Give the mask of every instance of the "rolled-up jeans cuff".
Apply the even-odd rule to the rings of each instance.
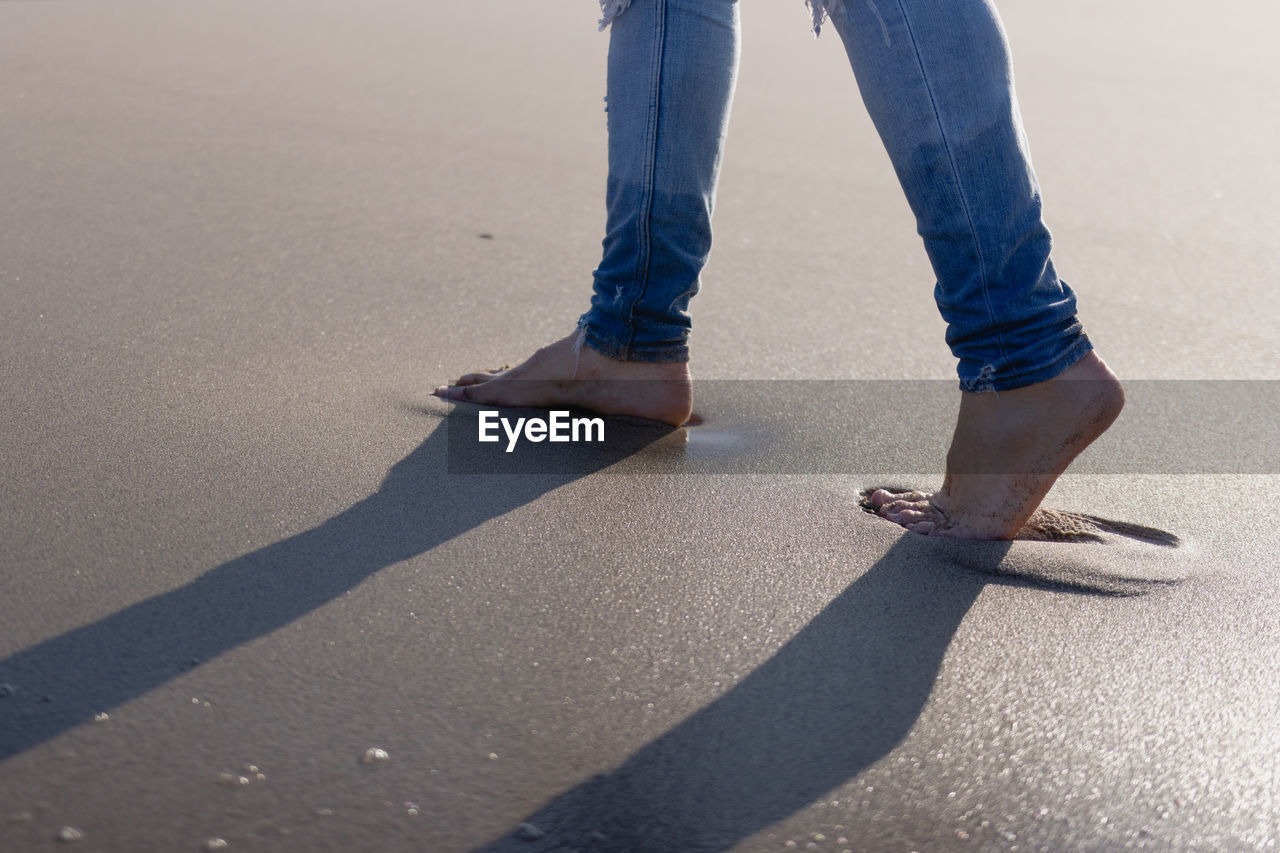
[[[579,329],[586,328],[585,345],[605,356],[618,361],[658,363],[681,363],[689,361],[689,349],[686,343],[669,343],[635,347],[620,341],[592,326],[585,315],[579,322]]]
[[[1074,365],[1093,349],[1092,344],[1082,331],[1068,347],[1049,363],[1027,371],[1003,375],[992,365],[985,366],[974,376],[960,376],[959,384],[960,390],[974,393],[1007,391],[1036,384],[1053,379]]]

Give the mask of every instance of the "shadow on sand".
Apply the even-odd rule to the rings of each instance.
[[[922,711],[957,627],[986,583],[1021,583],[1103,595],[1118,591],[1080,578],[1006,578],[1010,543],[938,544],[908,533],[766,662],[722,696],[631,756],[622,766],[553,798],[522,827],[482,848],[484,852],[573,850],[717,852],[811,804],[888,753],[907,734]],[[476,409],[459,406],[422,444],[392,468],[376,493],[312,529],[217,566],[191,582],[0,660],[0,684],[15,686],[0,701],[0,760],[16,755],[174,679],[191,667],[265,635],[325,605],[387,566],[412,558],[569,482],[641,453],[667,473],[680,472],[680,441],[659,443],[672,429],[611,419],[608,445],[575,447],[572,464],[550,474],[544,461],[532,460],[533,474],[475,476],[448,472],[469,467],[448,451],[449,435],[475,435]]]
[[[1167,586],[1167,581],[1132,581],[1117,589],[1106,582],[1095,588],[1083,574],[1066,578],[1009,576],[1005,556],[1017,543],[948,543],[940,550],[936,541],[907,533],[772,657],[719,698],[643,748],[614,771],[592,778],[551,800],[509,834],[478,849],[480,853],[602,851],[707,853],[727,850],[749,836],[805,808],[888,754],[910,731],[927,702],[946,651],[962,619],[987,583],[1002,583],[1097,595],[1130,595]]]
[[[576,446],[572,464],[559,474],[474,476],[448,474],[449,462],[459,459],[457,447],[451,457],[447,446],[449,433],[474,435],[477,409],[461,406],[441,422],[424,442],[391,469],[377,492],[318,526],[215,567],[188,584],[146,600],[0,660],[0,761],[25,751],[173,679],[197,665],[273,631],[325,605],[387,566],[410,559],[575,479],[615,464],[674,431],[670,427],[634,422],[610,423],[609,444]]]

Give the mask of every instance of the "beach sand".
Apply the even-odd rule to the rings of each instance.
[[[1227,850],[1272,849],[1280,835],[1280,579],[1280,472],[1268,455],[1226,453],[1234,435],[1277,437],[1263,406],[1205,407],[1206,380],[1241,380],[1247,399],[1267,399],[1280,375],[1277,210],[1276,9],[1257,0],[1205,15],[1189,3],[1005,4],[1020,94],[1062,275],[1078,291],[1085,328],[1121,378],[1161,384],[1164,404],[1134,405],[1045,504],[1161,532],[1081,543],[941,544],[910,536],[858,506],[867,486],[936,486],[946,424],[840,405],[799,407],[787,395],[820,379],[857,394],[872,380],[901,380],[904,411],[953,376],[926,258],[832,30],[813,42],[800,0],[744,9],[744,57],[717,211],[717,248],[694,309],[700,425],[676,431],[618,426],[629,444],[523,473],[464,473],[471,451],[448,439],[476,410],[430,398],[429,389],[468,370],[514,360],[573,327],[598,257],[604,181],[603,36],[592,4],[230,2],[70,2],[0,4],[0,282],[0,847],[9,852],[73,849],[322,851]],[[905,455],[837,454],[843,424],[892,441]],[[1179,392],[1215,451],[1193,454]]]

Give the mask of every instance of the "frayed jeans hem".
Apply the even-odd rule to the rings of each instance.
[[[598,333],[588,325],[584,343],[593,350],[608,358],[618,361],[629,362],[662,363],[684,363],[689,361],[689,349],[687,344],[670,344],[651,347],[637,348],[620,345]]]
[[[1049,365],[1030,372],[1011,376],[994,376],[994,368],[989,367],[972,379],[960,378],[959,387],[961,391],[976,393],[1008,391],[1041,383],[1055,378],[1077,363],[1094,348],[1091,343],[1082,332],[1076,342]]]

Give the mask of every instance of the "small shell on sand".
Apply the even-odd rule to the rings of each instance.
[[[390,757],[387,751],[381,748],[375,747],[371,747],[365,751],[360,761],[365,764],[373,764],[388,761]]]

